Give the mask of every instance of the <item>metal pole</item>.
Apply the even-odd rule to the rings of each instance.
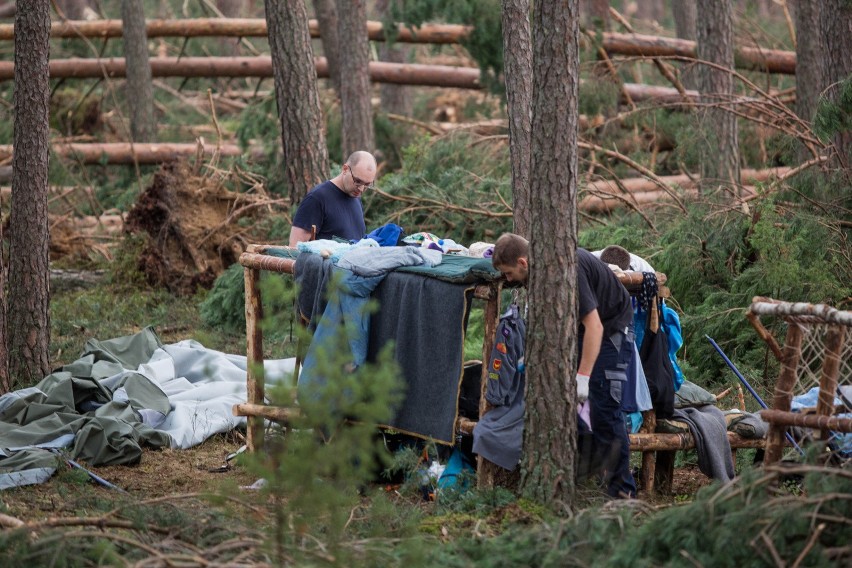
[[[745,378],[717,344],[714,339],[708,335],[704,335],[741,382],[755,399],[763,409],[769,409],[767,405],[747,381]],[[799,451],[802,456],[804,452],[789,433],[790,432],[785,432],[786,439]]]

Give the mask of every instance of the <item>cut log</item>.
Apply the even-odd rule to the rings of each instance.
[[[214,57],[150,58],[152,77],[252,77],[265,78],[272,77],[272,62],[269,56],[249,57]],[[397,64],[382,62],[369,62],[370,77],[373,82],[473,89],[481,89],[479,68],[412,64]],[[51,78],[96,78],[125,76],[126,66],[123,58],[98,59],[54,59],[49,62]],[[12,80],[14,76],[14,64],[10,61],[2,61],[0,65],[0,81]],[[316,58],[317,76],[323,78],[329,76],[326,58]]]
[[[147,37],[267,37],[267,25],[265,19],[218,18],[196,18],[192,19],[148,20],[146,24]],[[412,30],[400,23],[395,41],[406,43],[450,44],[459,42],[470,34],[472,26],[452,24],[425,24]],[[51,27],[51,38],[115,38],[122,37],[122,24],[120,20],[103,20],[99,21],[76,21],[54,22]],[[385,36],[382,23],[378,21],[367,21],[368,38],[373,41],[385,41]],[[14,40],[14,26],[10,24],[0,25],[0,40]],[[319,38],[319,25],[315,19],[309,21],[310,34],[314,38]]]
[[[217,150],[220,156],[240,156],[246,154],[239,146],[232,144],[224,144],[217,149],[216,145],[206,144],[201,147],[195,143],[133,143],[71,143],[54,145],[52,149],[58,156],[84,164],[118,164],[131,165],[135,163],[144,164],[156,164],[175,160],[181,157],[191,157],[197,155],[201,152],[206,156],[212,156]],[[0,160],[5,160],[11,157],[13,149],[12,145],[0,145]]]
[[[603,48],[608,54],[615,55],[655,57],[677,56],[692,58],[696,58],[696,42],[688,40],[635,34],[613,33],[603,33]],[[789,74],[795,74],[796,60],[796,52],[749,47],[737,47],[735,51],[735,64],[736,68],[765,71],[770,73]]]
[[[148,20],[147,26],[147,37],[267,37],[267,28],[265,19],[196,18],[192,19]],[[602,48],[610,55],[657,57],[677,56],[695,58],[695,41],[638,34],[603,32],[602,37]],[[734,49],[736,68],[766,71],[770,73],[795,74],[796,56],[794,51],[766,49],[758,47],[739,47]],[[406,43],[447,44],[460,43],[470,35],[474,27],[454,24],[425,24],[413,30],[400,23],[395,41]],[[54,22],[51,28],[51,36],[57,38],[122,38],[121,20],[102,20],[98,21],[76,21]],[[367,21],[368,38],[373,41],[385,41],[385,35],[382,23],[378,21]],[[4,23],[0,28],[0,40],[14,40],[14,25]],[[309,20],[310,36],[319,38],[319,26],[316,20]]]

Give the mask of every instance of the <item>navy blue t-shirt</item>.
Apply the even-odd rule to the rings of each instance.
[[[337,237],[351,241],[361,239],[366,232],[362,205],[360,199],[349,196],[329,180],[322,183],[313,188],[301,202],[293,219],[293,225],[310,232],[312,224],[317,226],[317,239],[329,239]]]
[[[579,247],[577,251],[578,311],[579,320],[596,308],[604,329],[604,337],[609,337],[617,331],[622,330],[632,321],[633,313],[630,297],[626,289],[606,264],[585,249]],[[580,329],[581,336],[585,332],[581,324]]]

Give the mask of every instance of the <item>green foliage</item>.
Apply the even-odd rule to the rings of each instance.
[[[823,142],[828,142],[839,133],[852,131],[852,77],[849,77],[833,88],[837,90],[837,96],[830,98],[825,97],[821,98],[813,123],[815,132]]]
[[[276,441],[268,460],[250,460],[250,466],[267,480],[266,492],[279,503],[277,525],[271,538],[280,564],[285,557],[298,565],[313,559],[316,554],[331,554],[340,564],[348,564],[354,552],[346,543],[350,512],[358,508],[360,500],[358,489],[366,487],[386,459],[384,448],[374,436],[376,424],[388,423],[400,398],[398,369],[388,348],[383,351],[375,365],[366,364],[353,371],[350,367],[351,356],[346,329],[342,328],[325,344],[320,347],[316,359],[316,376],[323,378],[298,390],[300,416],[293,419],[281,438]],[[292,406],[296,393],[290,386],[281,385],[269,395],[277,405]],[[336,281],[330,285],[329,296],[338,293]],[[398,524],[399,530],[408,530],[409,520]]]
[[[475,24],[471,33],[462,43],[478,64],[482,71],[484,84],[497,92],[504,87],[496,80],[503,72],[502,28],[501,2],[497,0],[415,0],[405,2],[393,3],[388,22],[402,22],[409,26],[416,27],[425,22],[443,21],[468,25]]]
[[[506,204],[511,202],[511,179],[507,148],[475,143],[478,138],[465,133],[456,133],[436,139],[422,138],[405,149],[402,170],[382,177],[380,187],[386,193],[408,201],[410,206],[401,206],[400,201],[373,194],[366,197],[365,214],[369,228],[389,222],[396,222],[410,233],[424,230],[465,244],[480,240],[492,240],[511,227],[511,219]],[[446,203],[458,208],[482,211],[480,215],[448,208]],[[484,216],[496,214],[507,215],[502,217]]]
[[[245,308],[245,284],[243,267],[236,262],[219,276],[210,291],[199,305],[201,320],[208,326],[229,334],[243,336],[246,331]],[[268,315],[261,327],[265,337],[274,341],[280,341],[286,337],[292,329],[294,316],[293,303],[295,296],[295,285],[291,277],[263,271],[261,275],[260,290],[264,303],[264,311]]]

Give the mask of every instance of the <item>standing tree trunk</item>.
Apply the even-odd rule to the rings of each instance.
[[[412,108],[412,100],[410,87],[387,83],[381,83],[380,90],[381,109],[387,113],[393,113],[406,116],[411,114]],[[386,41],[380,43],[379,52],[379,60],[394,63],[406,63],[410,49],[405,47],[398,43]],[[375,9],[379,20],[384,20],[390,11],[391,3],[400,0],[377,0]]]
[[[127,98],[130,115],[130,126],[132,142],[153,142],[156,137],[156,126],[154,114],[152,78],[147,45],[147,33],[142,0],[122,0],[121,8],[123,36],[126,64],[126,79]]]
[[[0,395],[7,393],[11,390],[11,384],[8,365],[7,336],[7,327],[6,323],[7,305],[8,290],[7,285],[7,266],[5,258],[3,231],[4,221],[2,217],[2,197],[0,197]]]
[[[826,0],[821,3],[821,33],[823,38],[822,57],[824,63],[822,79],[826,98],[836,104],[841,104],[844,108],[840,109],[845,114],[847,127],[836,134],[833,140],[838,152],[841,166],[852,174],[852,129],[848,129],[849,117],[852,112],[849,101],[850,95],[846,94],[845,103],[841,103],[841,90],[845,87],[847,94],[852,89],[852,29],[852,4],[847,0]]]
[[[340,54],[338,30],[338,20],[336,0],[314,0],[314,9],[318,23],[323,52],[328,64],[329,80],[336,93],[340,96]]]
[[[672,10],[675,23],[677,37],[683,39],[694,41],[696,40],[696,10],[697,12],[696,0],[679,0],[672,3]],[[688,64],[682,68],[681,81],[685,88],[691,90],[698,90],[698,80],[694,65]]]
[[[542,2],[534,6],[533,102],[531,194],[535,197],[531,204],[532,212],[529,289],[530,312],[526,350],[527,381],[522,490],[526,496],[565,512],[572,509],[576,474],[577,401],[576,396],[577,338],[576,269],[577,227],[576,205],[578,156],[579,14],[578,0]]]
[[[699,82],[702,102],[711,105],[703,114],[703,131],[705,138],[701,160],[702,186],[705,191],[721,184],[735,189],[739,184],[740,175],[738,137],[736,116],[724,108],[733,96],[733,76],[728,70],[734,69],[732,0],[698,0],[697,7],[696,50],[699,61],[713,63],[719,67],[703,64],[698,69]]]
[[[532,99],[532,43],[529,16],[530,0],[502,0],[502,19],[504,70],[509,122],[510,159],[512,171],[512,185],[514,232],[530,239],[530,191]]]
[[[317,88],[317,79],[304,0],[266,0],[266,16],[279,118],[282,134],[282,143],[291,207],[299,203],[308,190],[328,177],[328,159],[321,108]]]
[[[50,340],[49,295],[49,233],[47,204],[49,151],[49,68],[50,0],[29,0],[19,4],[15,19],[15,83],[14,101],[15,107],[13,172],[10,223],[10,254],[8,312],[8,329],[15,331],[7,336],[9,371],[13,388],[32,385],[50,372],[49,344]]]
[[[340,52],[340,77],[342,162],[354,151],[362,150],[374,152],[374,134],[370,91],[369,62],[370,56],[366,14],[366,0],[337,0],[338,22],[338,37],[340,44],[347,47]]]
[[[796,29],[796,111],[799,118],[809,123],[813,120],[817,107],[823,82],[821,73],[822,69],[820,21],[820,0],[798,0],[795,13]],[[802,145],[799,152],[800,159],[804,161],[814,156]]]

